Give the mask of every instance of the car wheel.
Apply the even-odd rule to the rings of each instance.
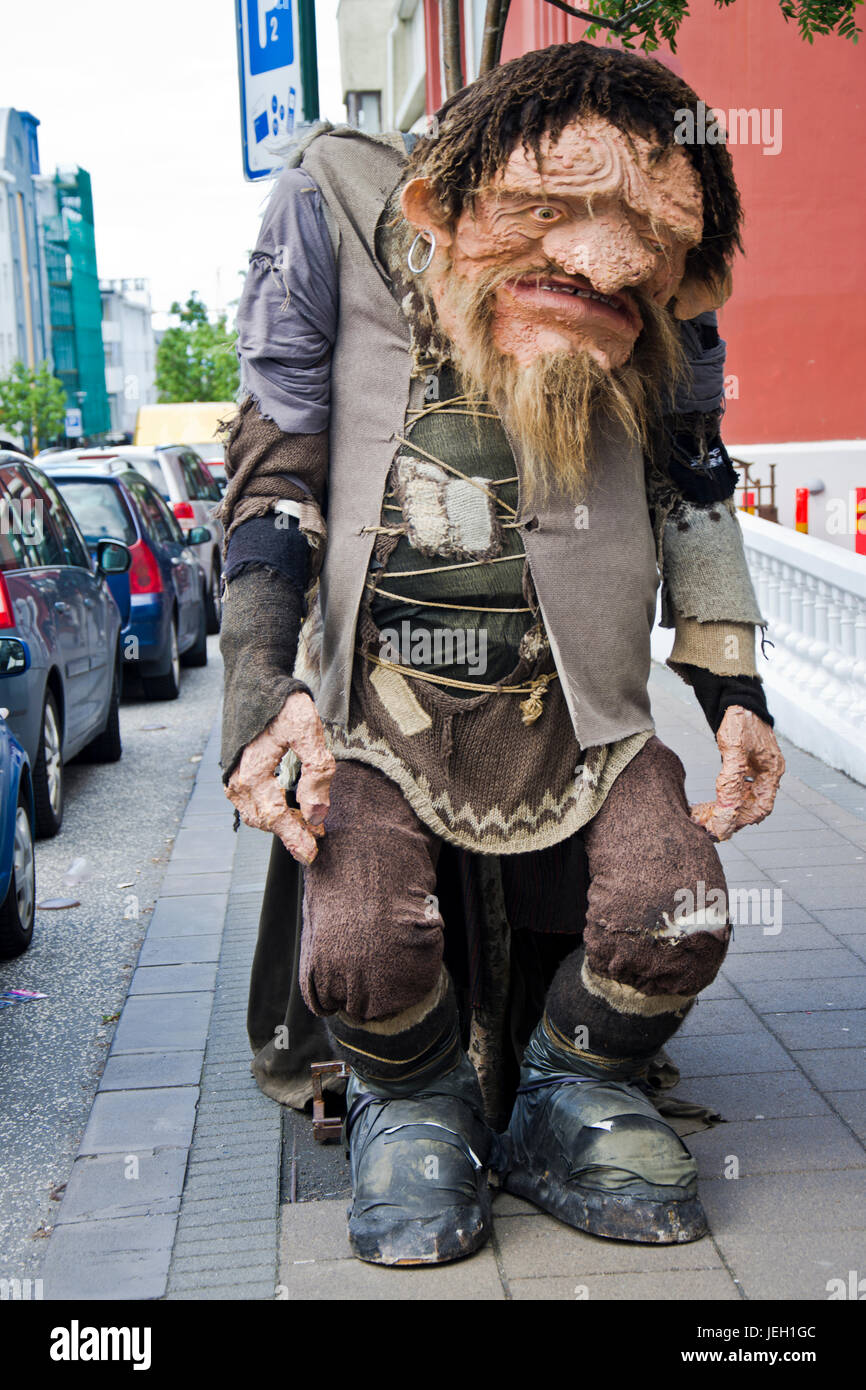
[[[206,599],[204,591],[202,591],[202,600],[200,605],[199,624],[196,640],[192,647],[187,650],[181,657],[181,663],[188,667],[202,667],[206,665],[208,657],[207,650],[207,634]]]
[[[206,598],[207,634],[214,634],[220,631],[222,611],[221,586],[222,578],[219,558],[215,556],[212,559],[210,582]]]
[[[35,917],[35,867],[32,828],[25,790],[23,784],[20,788],[15,820],[12,867],[6,898],[0,906],[0,959],[9,959],[22,953],[31,943]]]
[[[103,732],[90,742],[83,751],[88,761],[104,763],[116,762],[121,758],[122,750],[119,709],[120,695],[119,654],[115,664],[108,716]]]
[[[176,617],[173,616],[170,627],[170,641],[169,668],[165,674],[158,676],[142,677],[142,684],[146,698],[150,700],[172,700],[178,698],[180,691],[180,660],[178,646]]]
[[[47,690],[43,707],[39,750],[33,771],[33,784],[36,830],[37,837],[48,838],[55,836],[61,828],[64,802],[64,774],[62,756],[61,728],[56,699],[52,692]]]

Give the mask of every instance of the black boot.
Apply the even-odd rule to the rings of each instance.
[[[697,1168],[688,1150],[635,1083],[641,1080],[641,1067],[626,1059],[588,1059],[556,1034],[545,1015],[525,1050],[518,1094],[505,1140],[508,1167],[502,1178],[505,1189],[532,1202],[572,1226],[595,1235],[643,1243],[679,1243],[697,1239],[707,1233],[706,1219],[697,1194]]]
[[[495,1138],[484,1120],[481,1095],[475,1070],[463,1051],[447,1073],[423,1081],[421,1089],[411,1090],[408,1082],[371,1085],[353,1072],[348,1085],[346,1130],[354,1194],[348,1212],[349,1242],[355,1254],[364,1261],[387,1265],[438,1264],[471,1254],[487,1241],[491,1227],[491,1203],[486,1174]]]

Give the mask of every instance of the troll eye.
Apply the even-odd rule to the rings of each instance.
[[[667,249],[663,243],[653,238],[644,236],[643,239],[646,244],[654,254],[659,255],[663,254]]]
[[[558,219],[561,215],[558,209],[548,205],[540,205],[530,209],[530,214],[533,219],[540,222],[548,223]]]

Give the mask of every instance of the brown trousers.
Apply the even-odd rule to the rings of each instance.
[[[712,981],[725,955],[730,928],[713,921],[701,928],[700,905],[726,886],[720,860],[708,833],[690,821],[682,762],[654,736],[618,777],[600,811],[582,831],[590,871],[582,949],[574,952],[574,967],[587,987],[618,1011],[654,1014],[677,1007],[676,998],[691,998]],[[378,1021],[418,1004],[434,988],[441,971],[445,929],[436,898],[436,866],[441,841],[417,818],[398,787],[379,771],[357,762],[339,762],[331,789],[331,806],[316,862],[305,870],[305,907],[300,959],[300,986],[305,1001],[314,1014],[327,1016],[341,1011],[360,1022]],[[691,894],[698,913],[687,912]]]

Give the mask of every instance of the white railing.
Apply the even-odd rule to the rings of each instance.
[[[761,610],[768,623],[766,657],[758,651],[758,665],[778,731],[802,748],[866,784],[866,558],[739,511],[748,561]],[[670,633],[656,627],[653,643],[653,656],[664,661],[671,647]]]

